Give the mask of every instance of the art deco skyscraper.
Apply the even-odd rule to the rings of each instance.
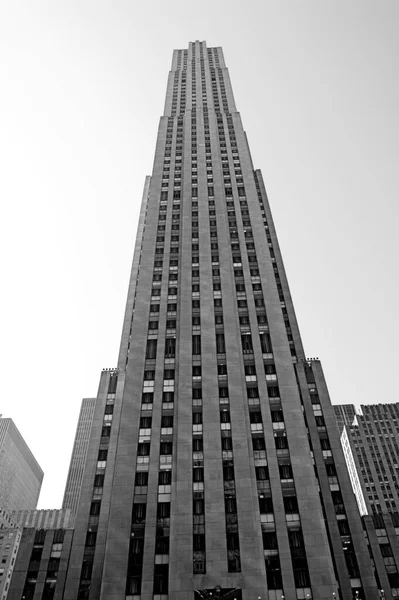
[[[254,167],[221,49],[195,41],[187,50],[174,50],[164,112],[160,120],[153,171],[145,183],[117,369],[102,374],[93,421],[65,589],[54,598],[104,600],[181,600],[210,597],[287,599],[376,598],[377,587],[320,363],[305,357],[261,172]]]

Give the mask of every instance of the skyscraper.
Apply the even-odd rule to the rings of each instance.
[[[0,418],[0,508],[10,511],[14,510],[35,509],[37,505],[43,478],[43,472],[28,446],[11,418]]]
[[[65,587],[55,589],[56,600],[197,600],[206,598],[267,599],[376,599],[378,590],[320,361],[306,360],[261,172],[253,167],[246,135],[236,108],[230,80],[221,48],[207,48],[205,42],[194,42],[185,50],[174,50],[168,81],[164,114],[160,120],[152,174],[145,182],[117,368],[102,373],[87,453]],[[35,585],[31,577],[29,593],[34,593]]]
[[[368,509],[367,513],[399,513],[399,447],[398,443],[399,425],[399,403],[386,404],[362,405],[357,411],[353,405],[338,405],[334,406],[335,415],[341,431],[341,441],[351,446],[354,464],[359,478],[362,482],[363,492]],[[347,457],[347,464],[351,459]]]
[[[70,509],[71,513],[71,523],[73,523],[78,505],[83,475],[93,420],[96,398],[84,398],[82,402],[77,427],[72,453],[63,500],[62,508],[65,510]]]

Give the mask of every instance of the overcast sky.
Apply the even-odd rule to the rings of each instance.
[[[162,110],[173,48],[186,48],[190,40],[206,40],[209,46],[222,46],[256,167],[263,171],[307,355],[321,358],[333,403],[398,402],[398,287],[399,91],[399,1],[333,0],[186,1],[90,0],[11,0],[0,3],[0,168],[2,292],[0,318],[2,381],[0,412],[13,419],[45,472],[39,508],[60,507],[82,397],[96,396],[101,369],[116,365],[139,207],[145,175],[151,173],[158,123]]]

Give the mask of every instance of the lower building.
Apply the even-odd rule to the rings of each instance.
[[[365,516],[362,519],[370,555],[371,556],[375,575],[382,600],[391,595],[394,599],[399,597],[399,513],[384,514],[376,514]]]
[[[73,535],[73,529],[37,529],[33,527],[22,529],[20,545],[8,594],[7,600],[62,600],[63,596],[65,581],[69,564],[71,546]]]
[[[10,586],[18,550],[21,539],[21,530],[16,527],[12,528],[4,528],[0,529],[0,600],[5,600],[8,596]]]

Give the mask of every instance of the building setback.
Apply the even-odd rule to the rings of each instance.
[[[12,420],[8,418],[0,418],[0,508],[10,511],[24,509],[32,509],[36,508],[43,478],[43,472],[23,438]]]
[[[39,529],[50,529],[69,528],[71,524],[71,513],[70,509],[39,509],[41,510],[21,511],[12,511],[10,516],[20,529],[25,527]]]
[[[261,171],[254,169],[221,48],[208,48],[204,42],[194,42],[185,50],[174,50],[163,115],[160,120],[152,174],[145,182],[117,368],[102,373],[93,419],[65,585],[56,582],[54,600],[197,600],[211,597],[240,600],[377,599],[377,583],[320,362],[306,360]],[[22,564],[12,582],[19,591],[10,600],[19,600],[28,591],[37,600],[42,597],[32,577],[28,582]],[[392,599],[392,590],[386,581],[385,597]]]
[[[78,505],[81,488],[84,469],[86,459],[94,413],[96,398],[84,398],[82,402],[77,427],[67,479],[62,506],[64,510],[70,510],[71,514],[71,527],[73,524]]]

